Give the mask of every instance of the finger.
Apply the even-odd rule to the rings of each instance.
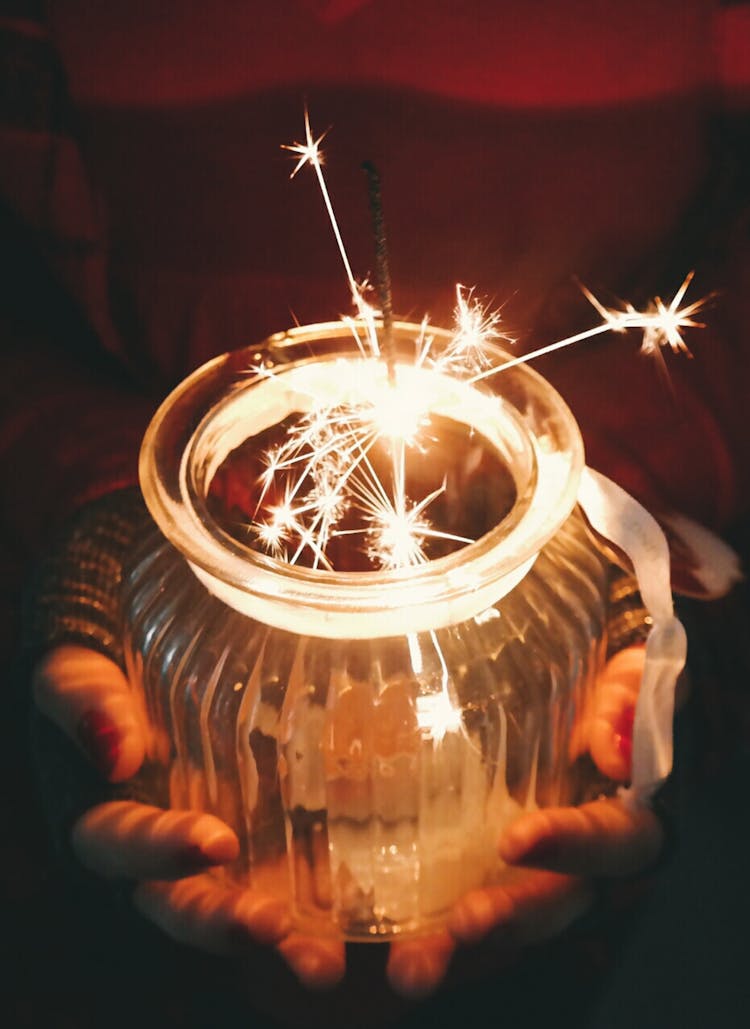
[[[140,883],[134,891],[133,900],[137,909],[169,936],[179,942],[211,953],[225,955],[241,955],[257,944],[275,944],[289,932],[290,922],[287,907],[283,902],[254,891],[229,887],[212,876],[203,874],[175,882],[156,881]]]
[[[333,937],[316,937],[294,932],[285,937],[279,944],[277,949],[293,972],[302,983],[310,989],[319,990],[331,989],[341,981],[345,972],[345,951],[343,942]]]
[[[589,727],[589,749],[593,760],[603,774],[617,782],[626,782],[630,777],[631,770],[633,725],[636,705],[644,666],[645,650],[643,646],[633,646],[619,652],[608,662],[601,675],[597,687],[594,711]]]
[[[499,845],[500,856],[509,864],[538,867],[560,872],[586,876],[621,876],[635,873],[655,861],[663,843],[664,833],[660,821],[650,809],[631,809],[615,797],[591,802],[576,808],[548,808],[523,815],[502,833]]]
[[[592,894],[590,887],[580,878],[545,871],[526,870],[513,876],[506,884],[471,891],[458,902],[451,913],[448,926],[456,939],[466,944],[476,943],[492,931],[499,939],[518,947],[529,945],[556,936],[583,914],[591,904]]]
[[[426,995],[436,989],[442,980],[446,972],[455,948],[455,941],[446,930],[417,938],[394,942],[391,946],[387,967],[387,974],[390,984],[397,993],[415,999]]]
[[[34,697],[39,710],[56,723],[69,738],[73,740],[109,781],[118,782],[129,778],[139,769],[144,757],[145,739],[127,679],[115,663],[98,652],[79,646],[66,645],[49,652],[36,667],[33,678]]]
[[[173,879],[195,874],[211,866],[224,864],[238,857],[239,847],[236,835],[226,824],[209,814],[186,811],[165,810],[131,801],[115,801],[99,805],[85,812],[74,825],[72,836],[73,849],[80,861],[89,869],[106,878],[157,879]]]

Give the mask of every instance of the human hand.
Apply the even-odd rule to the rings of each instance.
[[[454,907],[446,929],[429,936],[392,944],[388,967],[389,978],[396,991],[413,996],[427,994],[441,982],[457,947],[486,941],[486,949],[506,957],[524,947],[553,938],[579,918],[592,904],[596,896],[591,879],[628,877],[651,865],[663,845],[664,831],[658,818],[650,809],[631,809],[616,796],[573,807],[547,808],[525,813],[505,829],[499,841],[499,855],[510,866],[502,884],[468,892]],[[633,718],[643,667],[645,648],[638,646],[619,652],[608,663],[600,676],[591,713],[579,727],[577,747],[586,747],[600,771],[615,781],[626,782],[630,774]]]
[[[211,815],[160,809],[130,801],[111,801],[86,811],[73,828],[73,848],[83,864],[104,877],[137,879],[133,900],[141,912],[171,936],[187,944],[218,953],[243,954],[254,944],[274,945],[298,977],[309,987],[333,986],[345,974],[342,944],[293,932],[285,905],[269,895],[228,885],[202,872],[236,858],[239,843],[230,828]],[[489,934],[515,949],[555,936],[587,909],[594,896],[586,877],[628,875],[647,865],[659,851],[662,835],[660,823],[650,811],[631,812],[614,797],[575,808],[553,808],[525,814],[505,830],[499,844],[500,856],[516,871],[502,885],[469,892],[456,906],[445,930],[392,945],[387,972],[395,991],[412,996],[427,993],[441,982],[457,944],[476,942]],[[51,653],[36,671],[35,692],[38,706],[74,739],[113,783],[135,774],[143,759],[145,738],[127,681],[118,668],[103,656],[80,647],[63,647]],[[583,729],[595,764],[607,775],[622,782],[628,778],[633,714],[643,662],[643,648],[632,648],[614,657],[602,675],[594,708]]]
[[[71,839],[73,851],[83,865],[105,879],[134,881],[133,902],[140,912],[176,941],[213,953],[243,957],[259,945],[274,946],[298,978],[312,989],[334,985],[344,974],[344,948],[339,941],[309,937],[293,931],[286,904],[257,890],[230,886],[206,871],[236,859],[240,849],[236,835],[226,824],[210,814],[188,811],[165,810],[131,800],[112,800],[88,809],[74,824]],[[140,770],[145,754],[146,734],[129,685],[119,666],[100,653],[80,646],[66,645],[49,652],[37,666],[32,680],[36,706],[73,740],[104,777],[113,784],[130,779]]]

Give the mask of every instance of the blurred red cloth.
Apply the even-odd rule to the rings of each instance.
[[[541,19],[525,4],[396,2],[235,4],[100,5],[58,0],[50,6],[53,31],[24,19],[0,26],[0,55],[15,77],[0,133],[0,185],[8,204],[92,331],[93,347],[114,357],[124,376],[93,372],[64,317],[48,332],[30,331],[18,315],[7,327],[0,390],[0,460],[6,520],[30,546],[76,504],[135,478],[137,444],[155,401],[187,372],[215,354],[259,339],[293,322],[332,319],[349,308],[346,284],[312,174],[287,181],[292,166],[279,145],[301,137],[304,94],[317,129],[335,126],[326,141],[328,181],[353,265],[364,278],[374,260],[360,160],[373,158],[383,178],[396,307],[402,315],[449,321],[455,282],[469,283],[502,307],[505,325],[522,350],[596,323],[572,276],[641,305],[657,290],[667,297],[694,263],[698,266],[692,295],[719,289],[704,332],[690,334],[693,360],[667,353],[668,386],[654,363],[639,356],[637,336],[599,340],[539,365],[561,390],[583,425],[589,461],[646,500],[686,511],[710,525],[722,526],[746,510],[750,444],[743,424],[747,375],[748,255],[739,217],[743,201],[737,184],[724,178],[726,155],[709,134],[712,4],[705,2],[619,5],[551,4]],[[716,204],[716,224],[691,231],[697,212]],[[729,190],[736,202],[717,202]]]

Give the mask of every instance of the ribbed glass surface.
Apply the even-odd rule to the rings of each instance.
[[[323,639],[297,635],[262,624],[220,602],[200,584],[181,555],[157,533],[143,543],[125,583],[128,672],[144,707],[149,731],[148,759],[156,800],[174,807],[206,810],[226,821],[239,835],[242,855],[226,874],[289,898],[301,926],[360,940],[414,931],[440,920],[464,891],[503,874],[495,853],[499,831],[520,810],[581,799],[587,761],[579,743],[605,646],[607,565],[576,510],[541,552],[531,570],[508,595],[470,620],[437,630],[376,639]]]

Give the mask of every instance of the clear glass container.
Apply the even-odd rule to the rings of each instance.
[[[358,352],[349,327],[336,323],[293,329],[255,347],[222,356],[194,373],[161,405],[143,442],[141,488],[159,530],[142,542],[125,580],[126,664],[149,728],[148,761],[155,797],[172,807],[208,810],[232,826],[241,841],[240,858],[220,874],[288,898],[300,927],[353,940],[378,940],[439,924],[463,892],[504,875],[495,847],[502,827],[524,809],[582,800],[590,773],[582,733],[606,647],[608,561],[590,534],[575,501],[584,453],[575,420],[559,396],[536,372],[519,365],[476,384],[414,360],[425,327],[396,323],[398,386],[421,398],[431,420],[452,430],[423,457],[424,474],[453,481],[459,522],[481,526],[479,538],[412,567],[340,571],[292,563],[259,551],[236,518],[237,495],[230,499],[224,472],[293,413],[309,410],[313,397],[354,404],[388,375],[385,365]],[[433,353],[450,343],[450,334],[431,328]],[[258,488],[234,474],[232,490]],[[508,356],[491,347],[492,362],[501,364]],[[435,455],[452,450],[444,471]],[[451,519],[449,490],[440,518]],[[257,499],[243,505],[250,521]]]

